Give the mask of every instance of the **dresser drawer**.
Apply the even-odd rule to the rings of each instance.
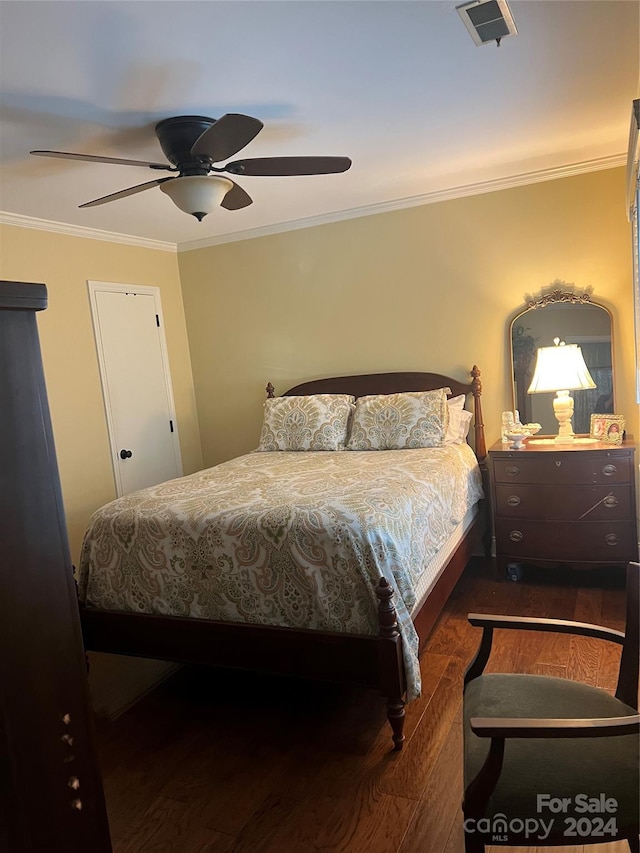
[[[628,521],[609,522],[605,521],[587,522],[539,521],[524,519],[510,519],[496,518],[495,525],[497,555],[505,555],[515,559],[536,559],[566,561],[625,562],[638,559],[635,531],[635,524]]]
[[[494,479],[496,483],[565,484],[569,485],[588,484],[629,483],[631,478],[631,461],[628,455],[621,455],[581,452],[583,453],[568,452],[543,454],[531,457],[525,455],[494,459],[493,468]]]
[[[498,517],[569,521],[587,521],[630,520],[632,516],[632,498],[630,485],[597,486],[541,485],[521,484],[517,482],[510,484],[497,484],[495,488],[495,512]]]

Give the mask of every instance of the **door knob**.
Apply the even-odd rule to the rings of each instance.
[[[132,457],[132,451],[124,449],[122,449],[119,454],[121,459],[124,460]]]

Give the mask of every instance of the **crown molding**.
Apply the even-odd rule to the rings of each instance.
[[[627,165],[627,152],[559,167],[523,173],[508,177],[462,185],[386,202],[378,203],[320,215],[209,237],[177,244],[46,220],[0,211],[0,223],[48,231],[81,237],[172,252],[184,252],[301,229],[451,200],[579,175]]]
[[[458,186],[414,196],[306,218],[217,236],[194,241],[182,242],[178,245],[178,252],[184,252],[237,241],[261,237],[335,222],[451,200],[474,195],[498,191],[622,166],[626,164],[626,154],[622,153],[565,166],[530,172],[508,177]]]
[[[0,211],[0,224],[3,224],[63,234],[71,236],[98,240],[164,251],[177,252],[177,244],[124,234],[85,227],[36,218],[14,213]]]

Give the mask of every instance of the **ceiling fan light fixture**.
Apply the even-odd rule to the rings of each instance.
[[[196,175],[194,176],[184,176],[168,180],[160,184],[160,189],[169,196],[176,206],[183,211],[194,216],[200,221],[208,214],[220,206],[225,196],[233,186],[233,182],[223,177],[217,176]]]

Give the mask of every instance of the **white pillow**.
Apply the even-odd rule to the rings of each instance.
[[[470,427],[472,419],[472,413],[463,409],[451,408],[449,412],[449,422],[444,442],[445,445],[465,443]]]
[[[331,451],[344,450],[347,437],[347,431],[349,419],[355,407],[353,396],[344,394],[317,394],[319,395],[286,396],[267,399],[264,404],[264,416],[258,451]]]
[[[447,399],[447,403],[450,411],[454,409],[459,410],[463,410],[465,405],[465,395],[461,395]]]

